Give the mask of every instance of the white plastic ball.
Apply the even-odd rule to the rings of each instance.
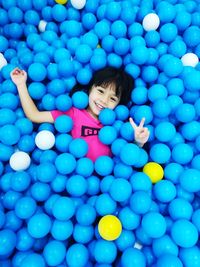
[[[7,66],[7,61],[2,53],[0,53],[0,71],[6,64]]]
[[[46,28],[47,22],[44,20],[40,20],[38,27],[38,28],[40,32],[44,32]]]
[[[46,150],[50,149],[54,146],[55,142],[55,137],[53,133],[47,130],[43,130],[41,131],[36,135],[35,139],[35,143],[38,148],[42,150]]]
[[[16,171],[21,171],[25,170],[30,166],[31,160],[29,155],[25,152],[21,151],[18,151],[14,153],[10,158],[9,162],[12,169]]]
[[[143,27],[146,31],[156,30],[159,26],[160,24],[160,20],[157,14],[153,13],[148,13],[150,14],[147,14],[144,18],[142,23]]]
[[[86,4],[86,0],[71,0],[71,3],[73,7],[77,9],[81,9],[84,8],[85,4]]]
[[[182,56],[181,60],[184,66],[190,66],[194,67],[198,64],[199,60],[199,59],[196,54],[192,53],[186,53],[186,54]]]

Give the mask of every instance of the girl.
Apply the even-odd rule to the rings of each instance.
[[[112,67],[107,67],[95,72],[89,84],[84,89],[87,93],[89,97],[89,104],[86,110],[80,110],[73,107],[68,112],[52,111],[39,111],[30,96],[27,89],[26,83],[27,77],[27,73],[23,70],[16,68],[11,72],[11,78],[17,88],[23,109],[27,117],[33,122],[38,123],[42,123],[46,122],[53,123],[57,117],[64,114],[70,116],[72,119],[74,124],[71,132],[72,138],[83,138],[88,144],[89,149],[87,156],[94,161],[101,155],[107,155],[111,156],[111,152],[109,147],[101,143],[98,138],[98,133],[102,126],[98,119],[99,113],[105,108],[114,109],[119,104],[128,104],[130,97],[131,91],[133,88],[133,80],[131,76],[121,69],[119,69]],[[131,117],[129,120],[134,130],[135,142],[141,147],[146,143],[149,137],[149,131],[144,125],[145,118],[143,118],[138,127]],[[72,90],[71,95],[75,92],[79,90],[82,86],[78,84]]]

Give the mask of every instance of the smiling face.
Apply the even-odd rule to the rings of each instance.
[[[89,102],[88,111],[93,117],[98,118],[99,113],[105,108],[108,108],[113,109],[118,105],[120,101],[120,97],[116,95],[116,91],[114,83],[109,85],[105,87],[101,86],[93,86],[90,91],[89,96]]]

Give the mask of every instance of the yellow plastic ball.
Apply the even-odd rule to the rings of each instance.
[[[155,162],[150,162],[146,164],[143,168],[143,172],[148,175],[152,182],[153,183],[155,183],[159,181],[163,178],[164,174],[164,173],[163,169],[161,165]]]
[[[112,215],[104,215],[106,216],[102,217],[100,221],[99,220],[98,229],[99,233],[102,238],[108,241],[112,241],[116,239],[120,236],[122,229],[122,225],[120,221],[116,216]]]
[[[55,0],[56,3],[61,4],[63,5],[67,3],[68,0]]]

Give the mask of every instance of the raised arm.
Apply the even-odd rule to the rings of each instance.
[[[51,115],[51,112],[47,111],[39,111],[31,98],[28,92],[26,84],[27,78],[27,73],[23,70],[18,69],[20,68],[15,68],[11,73],[11,79],[16,86],[18,91],[22,107],[26,116],[33,122],[37,123],[41,123],[46,122],[53,123],[54,121]]]

